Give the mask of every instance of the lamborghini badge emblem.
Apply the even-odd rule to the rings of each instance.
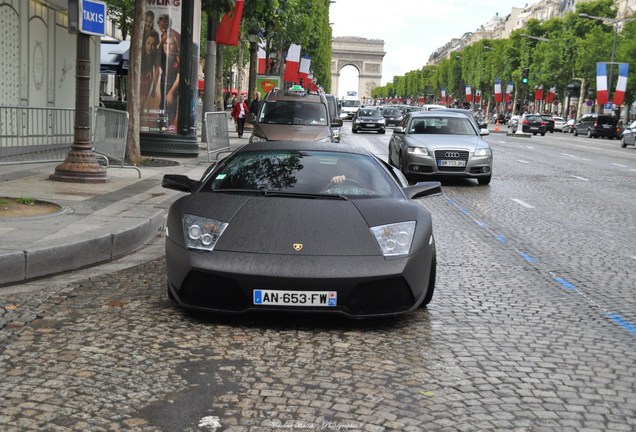
[[[303,246],[303,244],[299,243],[295,243],[294,242],[293,247],[295,251],[299,251],[302,250]]]

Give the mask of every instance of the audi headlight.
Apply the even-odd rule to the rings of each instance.
[[[474,156],[479,157],[481,157],[490,156],[492,153],[490,148],[477,148],[475,151]]]
[[[372,227],[371,229],[385,257],[392,256],[401,256],[408,255],[411,247],[416,225],[416,221],[410,221]]]
[[[259,135],[252,134],[250,137],[249,142],[251,143],[266,142],[267,140],[263,137],[257,136]]]
[[[182,221],[183,225],[185,242],[188,249],[195,249],[209,251],[213,250],[218,240],[228,225],[227,223],[216,220],[189,214],[184,214]]]
[[[407,151],[408,151],[409,154],[416,156],[428,156],[429,154],[428,149],[425,147],[408,147]]]

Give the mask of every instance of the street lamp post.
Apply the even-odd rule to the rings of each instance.
[[[613,67],[615,63],[615,56],[616,50],[617,36],[620,24],[630,22],[636,20],[636,18],[615,18],[601,17],[589,15],[585,13],[579,13],[579,16],[582,17],[595,20],[599,20],[605,23],[613,24],[614,28],[613,44],[610,65],[610,70],[608,80],[608,100],[611,101],[612,100],[611,96],[613,75]]]
[[[247,102],[249,107],[254,96],[256,86],[257,64],[258,60],[257,57],[257,53],[258,31],[253,29],[248,32],[250,58],[249,67],[248,101]]]

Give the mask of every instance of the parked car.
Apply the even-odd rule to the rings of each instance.
[[[394,126],[399,125],[403,118],[403,115],[399,109],[394,107],[383,107],[382,110],[382,114],[385,119],[386,126]]]
[[[409,113],[400,126],[394,128],[389,144],[388,160],[393,166],[398,167],[410,181],[432,178],[456,177],[476,179],[480,185],[490,184],[492,173],[492,151],[489,145],[481,136],[483,130],[475,129],[471,121],[464,114],[442,109],[432,111]]]
[[[574,133],[574,132],[576,129],[576,120],[574,119],[569,119],[565,124],[562,129],[562,132],[567,133]]]
[[[360,131],[375,131],[383,135],[386,131],[386,122],[384,117],[379,109],[372,107],[370,108],[360,108],[355,114],[352,121],[352,132],[357,133]]]
[[[555,121],[551,115],[548,115],[544,114],[540,116],[545,123],[546,127],[546,132],[548,132],[553,133],[555,129]]]
[[[559,116],[553,116],[554,124],[554,131],[557,131],[562,132],[564,127],[566,123],[564,118]]]
[[[624,148],[628,145],[636,145],[636,140],[635,142],[636,134],[636,121],[633,121],[628,127],[623,130],[621,138],[621,147]]]
[[[343,121],[340,117],[340,111],[338,101],[336,96],[332,94],[324,94],[327,102],[329,114],[331,118],[331,123],[333,135],[333,142],[340,142],[340,130],[343,125]]]
[[[402,174],[364,149],[350,146],[301,142],[263,142],[247,144],[205,171],[200,181],[181,175],[164,175],[162,186],[187,193],[170,205],[166,225],[166,253],[167,295],[184,308],[197,310],[235,314],[256,311],[338,314],[356,318],[397,315],[411,312],[428,304],[434,293],[436,269],[436,251],[431,213],[416,198],[442,193],[439,182],[427,182],[409,186]]]
[[[541,136],[544,136],[546,132],[546,124],[540,115],[536,114],[523,114],[519,120],[517,124],[513,124],[511,128],[513,132],[517,132],[520,124],[522,132],[527,133],[531,133],[534,135],[541,134]]]
[[[582,116],[576,126],[574,133],[574,135],[585,134],[590,138],[605,137],[611,139],[618,139],[621,135],[620,127],[618,125],[618,119],[610,115],[605,115],[592,113]]]
[[[506,124],[508,128],[512,128],[513,125],[518,123],[521,117],[521,116],[516,115],[509,116],[511,117],[507,119]]]
[[[250,142],[273,141],[312,141],[325,143],[334,141],[334,132],[332,128],[327,99],[324,94],[307,93],[301,86],[293,86],[286,91],[276,89],[268,92],[264,99],[249,140]]]

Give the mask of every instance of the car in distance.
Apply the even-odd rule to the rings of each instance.
[[[628,127],[623,130],[621,138],[621,148],[625,148],[629,145],[636,145],[635,138],[636,140],[636,121],[633,121]]]
[[[311,141],[325,143],[334,141],[334,132],[331,122],[327,99],[323,93],[308,93],[300,86],[293,86],[284,91],[277,89],[268,92],[264,98],[251,135],[248,142],[277,141]]]
[[[603,137],[611,139],[615,139],[620,138],[621,132],[618,126],[618,119],[610,115],[602,115],[594,113],[583,115],[576,125],[576,129],[574,131],[574,135],[577,136],[580,134],[586,134],[588,138],[594,138]]]
[[[340,113],[339,104],[336,96],[332,94],[324,94],[327,101],[328,109],[330,117],[333,134],[333,142],[340,142],[340,129],[343,125],[343,121],[340,117]]]
[[[563,131],[563,129],[566,123],[565,119],[563,117],[557,116],[553,116],[554,124],[554,131],[564,132]]]
[[[403,114],[398,108],[394,107],[383,107],[382,110],[382,114],[385,119],[386,126],[395,126],[399,125],[403,118]]]
[[[457,112],[463,114],[470,119],[477,130],[479,130],[482,136],[491,134],[487,127],[487,123],[480,123],[476,117],[473,112],[467,109],[457,108],[446,108],[445,110],[448,112]]]
[[[576,119],[568,119],[562,129],[562,132],[565,133],[574,133],[574,132],[576,129]]]
[[[520,124],[523,133],[531,133],[534,135],[541,134],[541,136],[544,136],[546,132],[546,124],[540,115],[536,114],[523,114],[517,123],[512,124],[511,128],[513,132],[517,132]]]
[[[441,193],[440,182],[425,182],[410,186],[399,172],[364,149],[351,146],[297,142],[248,143],[208,169],[198,181],[182,175],[164,175],[162,186],[189,193],[171,204],[168,212],[165,248],[168,296],[185,308],[215,312],[238,313],[253,311],[281,311],[331,313],[358,318],[404,314],[430,302],[435,291],[436,255],[431,215],[420,202],[412,199]]]
[[[389,144],[388,162],[399,169],[410,182],[428,178],[475,178],[480,185],[487,185],[491,182],[493,157],[491,148],[481,135],[486,133],[475,128],[471,120],[461,113],[441,109],[427,112],[408,113],[400,126],[394,128]]]
[[[360,108],[353,117],[352,124],[352,132],[357,133],[360,131],[375,131],[383,135],[386,131],[386,121],[380,109],[370,107],[372,108]]]
[[[554,133],[555,127],[555,121],[551,115],[542,114],[541,117],[546,126],[546,132]]]

